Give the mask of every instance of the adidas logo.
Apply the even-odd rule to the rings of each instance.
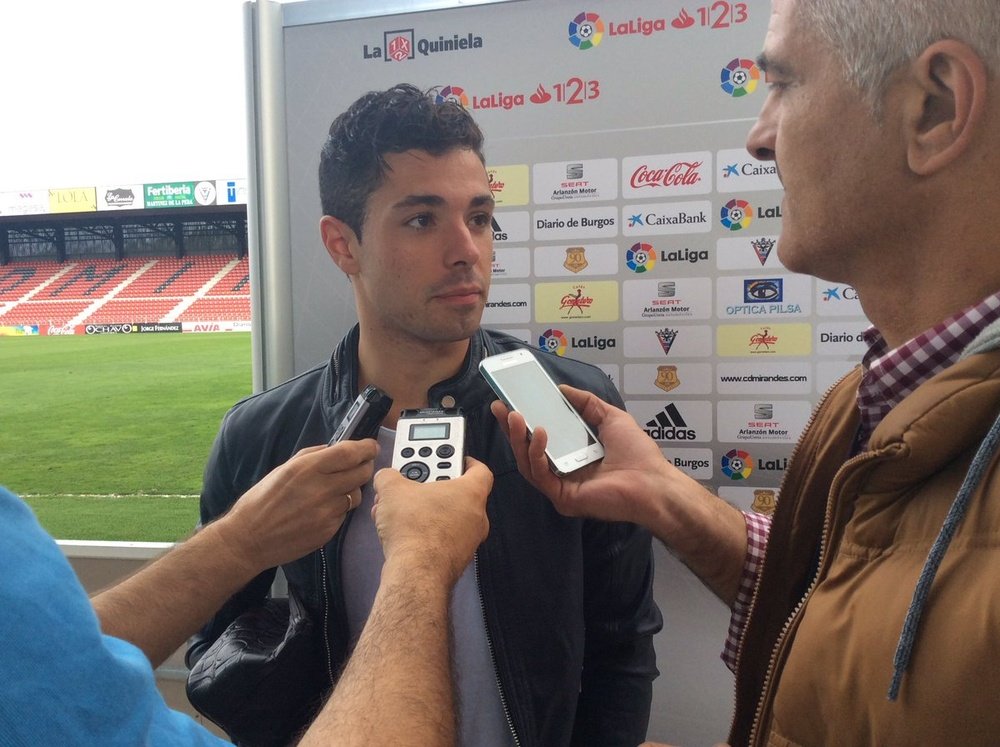
[[[690,429],[675,404],[670,403],[651,420],[645,424],[645,430],[648,435],[655,440],[694,440],[697,435],[695,429]]]

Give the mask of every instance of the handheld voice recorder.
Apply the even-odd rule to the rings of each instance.
[[[403,410],[397,424],[392,466],[409,479],[420,482],[447,480],[460,476],[463,471],[465,431],[465,419],[459,408],[425,408]]]
[[[369,384],[357,397],[328,443],[330,445],[345,440],[360,440],[366,438],[376,438],[381,424],[392,405],[393,399],[374,386]]]

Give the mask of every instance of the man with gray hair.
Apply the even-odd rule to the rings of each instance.
[[[652,529],[734,612],[725,657],[736,671],[736,709],[729,740],[734,745],[994,745],[1000,732],[1000,671],[994,664],[1000,649],[1000,459],[1000,242],[992,219],[1000,193],[1000,4],[993,0],[906,0],[888,5],[864,0],[775,0],[760,63],[771,89],[746,144],[756,158],[775,161],[785,190],[779,257],[788,269],[854,287],[872,327],[863,334],[869,347],[862,363],[823,396],[788,465],[773,523],[731,507],[669,464],[631,418],[576,390],[563,389],[607,447],[604,462],[559,480],[545,466],[543,433],[528,443],[523,418],[497,405],[493,410],[513,442],[520,470],[566,514],[635,521]]]

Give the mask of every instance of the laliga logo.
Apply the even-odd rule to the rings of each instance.
[[[734,481],[744,480],[749,478],[753,471],[751,455],[745,451],[734,449],[728,452],[722,457],[720,466],[722,473]]]
[[[468,97],[462,88],[457,86],[449,85],[437,89],[434,100],[436,104],[442,104],[448,102],[456,103],[464,108],[468,108],[469,102]]]
[[[644,273],[652,269],[656,263],[654,246],[646,243],[636,243],[626,251],[626,264],[628,269],[636,273]]]
[[[728,63],[721,71],[721,87],[724,92],[735,98],[741,97],[754,92],[760,78],[760,70],[753,60],[736,58]]]
[[[750,203],[741,199],[735,198],[730,200],[721,208],[720,215],[720,221],[722,226],[731,231],[737,231],[747,227],[751,224],[753,216],[753,209]]]
[[[568,344],[567,338],[562,331],[553,328],[545,331],[539,338],[539,347],[541,350],[561,356],[565,354]]]
[[[568,29],[570,43],[582,50],[587,50],[600,44],[604,33],[604,24],[597,13],[581,12],[570,23]]]

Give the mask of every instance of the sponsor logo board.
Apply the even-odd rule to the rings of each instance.
[[[707,278],[678,278],[671,280],[647,279],[627,280],[622,282],[622,291],[624,299],[623,316],[627,321],[635,321],[681,319],[707,319],[711,317],[711,280]]]
[[[582,160],[563,162],[537,163],[532,168],[532,189],[534,202],[538,204],[561,203],[575,201],[608,201],[618,199],[618,182],[617,178],[618,164],[615,158],[604,159]]]
[[[558,240],[578,238],[605,238],[618,235],[617,210],[613,205],[586,209],[537,210],[534,212],[533,227],[533,235],[536,240]]]
[[[530,216],[527,211],[500,211],[493,214],[492,221],[493,239],[495,243],[526,243],[531,239]]]
[[[643,430],[656,441],[684,444],[698,442],[710,442],[713,436],[712,403],[708,401],[689,400],[665,402],[661,400],[645,401],[631,400],[626,402],[626,409],[635,419]]]
[[[780,262],[776,248],[778,235],[752,236],[747,235],[734,238],[723,238],[718,240],[716,244],[716,264],[719,270],[743,270],[784,269]]]
[[[93,212],[97,210],[97,200],[95,187],[82,188],[48,189],[49,205],[49,213],[57,214],[64,213]]]
[[[749,324],[719,325],[716,330],[716,349],[719,356],[738,356],[743,357],[754,356],[809,356],[812,351],[812,326],[806,323],[776,323],[774,324]]]
[[[812,278],[800,275],[783,275],[779,276],[746,277],[723,276],[716,279],[717,299],[717,315],[722,318],[795,317],[802,317],[811,314],[812,288]]]
[[[496,206],[507,206],[526,205],[529,200],[529,172],[527,164],[518,164],[516,165],[494,166],[487,167],[487,174],[491,190]]]
[[[739,363],[733,362],[721,362],[716,364],[716,387],[719,394],[802,394],[811,393],[813,386],[813,377],[810,363],[793,361],[773,362],[748,361]]]
[[[712,390],[712,378],[711,365],[707,363],[637,363],[624,365],[624,390],[625,394],[646,395],[661,395],[667,391],[677,395],[711,394]]]
[[[492,275],[493,279],[504,278],[525,278],[531,274],[531,253],[527,247],[498,247],[493,250],[492,269]]]
[[[621,173],[623,198],[634,199],[665,198],[709,193],[712,189],[711,171],[712,167],[712,153],[705,151],[687,153],[665,154],[631,157],[623,159]]]
[[[845,356],[859,360],[868,348],[861,333],[871,325],[866,321],[845,321],[843,322],[824,322],[816,325],[816,338],[815,347],[817,355],[832,356]]]
[[[713,354],[713,331],[710,325],[679,325],[628,327],[624,328],[623,343],[625,356],[631,358],[650,358],[671,361],[680,358],[707,358]]]
[[[96,188],[97,210],[102,211],[135,210],[144,208],[143,193],[143,184],[128,184],[126,185],[118,185],[100,186]]]
[[[717,422],[717,439],[723,442],[738,442],[755,441],[765,443],[795,443],[809,419],[812,409],[811,403],[807,401],[774,400],[765,402],[755,401],[718,401],[716,410]]]
[[[676,467],[694,479],[703,481],[712,479],[714,472],[714,456],[711,449],[699,448],[661,448],[664,457]]]
[[[243,204],[247,204],[248,198],[247,179],[231,179],[229,180],[219,180],[215,181],[216,201],[216,205]]]
[[[531,323],[531,286],[527,284],[512,284],[499,283],[491,285],[482,320],[483,325],[508,324],[518,324]]]
[[[856,290],[853,286],[832,284],[817,278],[816,283],[816,313],[821,316],[864,316],[864,312],[860,304]]]
[[[615,244],[582,244],[541,246],[534,249],[534,274],[539,277],[552,277],[571,276],[580,277],[617,274],[619,270],[619,247]]]
[[[541,283],[535,284],[535,321],[540,323],[555,322],[603,322],[616,321],[619,317],[619,287],[617,281],[588,281],[584,282]]]
[[[708,200],[670,203],[634,204],[624,206],[621,212],[622,234],[626,236],[682,234],[691,233],[708,233],[712,227],[710,218],[712,211],[712,203]]]
[[[778,493],[777,488],[758,488],[738,486],[719,486],[718,496],[740,509],[746,511],[753,511],[760,514],[767,515],[772,515],[777,505]]]
[[[752,157],[745,148],[721,150],[716,153],[716,189],[721,193],[762,190],[782,191],[782,186],[777,174],[777,168],[773,161],[761,161]]]
[[[413,28],[405,28],[384,31],[381,43],[372,40],[362,44],[362,59],[369,61],[382,61],[392,63],[400,63],[415,59],[417,55],[424,57],[445,53],[462,53],[474,51],[484,47],[484,39],[476,33],[466,30],[428,37],[419,35]]]

